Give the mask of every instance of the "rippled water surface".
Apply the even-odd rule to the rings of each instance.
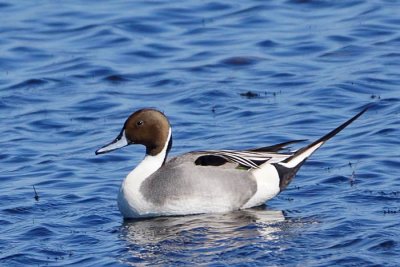
[[[395,0],[303,1],[79,1],[0,1],[0,145],[0,266],[67,266],[188,265],[334,266],[400,266],[400,236],[400,2]],[[198,149],[241,148],[264,146],[295,139],[316,139],[371,103],[370,110],[328,143],[309,159],[287,190],[260,208],[230,213],[123,221],[116,206],[116,196],[122,179],[143,157],[143,147],[130,147],[107,155],[95,156],[94,151],[117,136],[126,116],[138,108],[155,107],[165,112],[173,125],[174,143],[172,155]],[[36,201],[33,185],[38,196]]]

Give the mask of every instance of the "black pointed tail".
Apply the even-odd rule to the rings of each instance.
[[[330,132],[309,145],[298,150],[291,156],[283,161],[279,163],[274,164],[279,174],[280,178],[280,187],[281,191],[286,188],[291,181],[298,170],[309,156],[311,155],[320,147],[327,141],[337,134],[358,118],[364,113],[368,110],[369,106],[367,107],[350,119],[342,124],[338,127]]]

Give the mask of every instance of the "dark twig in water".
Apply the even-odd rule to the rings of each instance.
[[[35,195],[34,197],[36,201],[39,201],[39,195],[38,195],[34,185],[33,186],[33,187]]]
[[[250,91],[248,91],[244,93],[240,93],[240,95],[249,99],[260,97],[261,96],[257,93]]]
[[[356,179],[356,175],[355,171],[356,167],[359,162],[353,163],[349,162],[349,165],[352,169],[352,173],[350,177],[350,185],[353,186],[355,185]]]

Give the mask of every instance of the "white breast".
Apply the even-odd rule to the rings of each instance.
[[[145,180],[147,178],[161,167],[164,161],[169,141],[171,137],[171,129],[169,129],[169,135],[166,143],[162,151],[158,154],[154,156],[146,155],[145,157],[136,168],[129,173],[122,183],[118,196],[118,206],[121,213],[125,218],[133,218],[145,216],[150,216],[154,213],[154,208],[152,204],[147,202],[143,197],[140,191],[140,187]]]

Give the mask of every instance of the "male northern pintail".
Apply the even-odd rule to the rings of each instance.
[[[132,144],[143,144],[146,148],[146,155],[140,164],[128,174],[121,186],[118,197],[118,205],[122,215],[126,218],[148,217],[168,215],[182,215],[217,212],[224,212],[248,208],[261,205],[278,194],[286,188],[306,159],[327,141],[367,111],[367,107],[355,116],[324,136],[309,145],[291,153],[278,153],[288,145],[300,141],[292,141],[270,146],[240,151],[232,150],[215,150],[190,152],[173,158],[167,161],[167,156],[172,146],[171,124],[163,113],[154,109],[141,109],[129,116],[117,138],[109,144],[97,150],[95,154],[102,154]]]

